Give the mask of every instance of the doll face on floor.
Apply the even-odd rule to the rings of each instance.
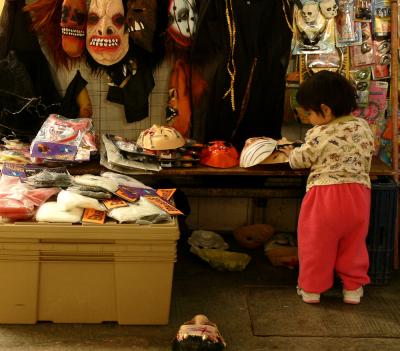
[[[180,328],[177,334],[176,340],[180,341],[184,340],[190,336],[196,336],[201,337],[203,341],[209,340],[215,343],[220,342],[225,345],[224,340],[219,331],[215,323],[211,322],[205,315],[200,314],[195,316],[192,320],[185,322]]]
[[[89,6],[87,27],[86,46],[89,53],[97,63],[108,66],[112,65],[122,60],[127,53],[129,48],[129,35],[125,25],[125,14],[122,0],[92,0]]]

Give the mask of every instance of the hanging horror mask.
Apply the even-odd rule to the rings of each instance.
[[[195,0],[169,0],[168,28],[168,32],[174,41],[183,46],[190,46],[192,39],[194,33],[197,20],[197,14],[195,11]]]
[[[328,19],[332,18],[336,16],[338,12],[338,6],[336,2],[336,0],[322,0],[319,4],[321,12],[324,16],[324,17]]]
[[[157,0],[128,0],[127,7],[127,24],[129,33],[135,44],[150,52],[153,52],[153,39],[157,23]]]
[[[95,61],[102,65],[109,66],[121,61],[127,53],[129,48],[129,34],[125,27],[125,15],[122,0],[92,0],[89,7],[87,25],[86,48]]]
[[[61,23],[60,23],[62,35],[62,48],[68,56],[76,58],[81,56],[85,47],[85,40],[87,16],[86,0],[64,0],[62,7]]]
[[[318,3],[314,2],[305,2],[303,6],[301,13],[302,16],[306,24],[310,25],[314,24],[317,19],[319,12]]]

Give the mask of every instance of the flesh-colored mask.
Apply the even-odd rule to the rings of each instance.
[[[86,46],[89,53],[95,61],[102,65],[109,66],[121,61],[127,53],[129,48],[129,35],[127,30],[125,30],[125,16],[123,4],[121,0],[92,0],[89,6],[87,27]]]
[[[188,321],[181,325],[176,338],[179,342],[180,341],[184,340],[190,336],[194,336],[201,337],[203,341],[209,341],[213,343],[221,343],[225,349],[226,344],[223,338],[218,329],[217,325],[209,320],[206,315],[199,314],[193,317],[192,320]]]
[[[304,19],[304,20],[307,24],[311,24],[315,22],[317,19],[319,12],[319,10],[318,3],[314,2],[306,2],[305,4],[304,2],[303,8],[301,13]]]
[[[167,31],[174,41],[183,46],[190,46],[194,33],[197,20],[197,14],[195,11],[195,0],[169,0],[169,12],[168,16],[169,18]]]
[[[132,39],[134,40],[135,44],[145,49],[150,52],[153,51],[153,39],[156,28],[157,20],[157,0],[128,0],[127,7],[127,20],[128,30]]]
[[[85,45],[85,40],[87,17],[87,9],[85,0],[64,0],[62,6],[61,23],[60,23],[62,34],[62,47],[66,54],[71,57],[80,57],[84,51]]]

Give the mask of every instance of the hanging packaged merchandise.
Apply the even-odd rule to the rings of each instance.
[[[391,0],[374,0],[372,3],[373,25],[374,33],[374,37],[386,37],[390,36],[391,30]]]
[[[372,18],[372,7],[371,0],[356,0],[355,7],[355,20],[357,21],[366,22],[370,22]]]
[[[339,0],[339,7],[338,14],[335,20],[336,28],[336,41],[340,43],[347,42],[354,42],[356,39],[354,28],[355,28],[354,13],[354,0]]]
[[[353,67],[368,66],[376,64],[375,60],[374,47],[372,38],[371,23],[362,23],[362,45],[350,46],[351,58],[351,66]]]
[[[391,44],[389,38],[377,38],[373,40],[376,63],[372,70],[373,80],[377,80],[390,78],[390,74],[391,52]]]
[[[334,21],[337,13],[337,9],[333,9],[334,1],[326,0],[321,3],[310,0],[303,3],[300,9],[296,4],[294,7],[294,20],[293,47],[293,54],[318,53],[327,53],[335,50],[334,29]]]
[[[353,111],[352,114],[358,117],[364,118],[369,124],[374,134],[375,155],[378,155],[380,146],[381,137],[386,127],[387,120],[385,117],[387,106],[387,102],[388,82],[382,81],[371,81],[370,85],[369,94],[369,101],[368,106],[364,107],[360,107]]]
[[[308,54],[300,55],[300,82],[302,82],[313,74],[318,72],[322,70],[327,70],[340,73],[347,78],[349,78],[349,68],[350,64],[349,59],[349,52],[347,48],[341,48],[337,47],[335,51],[330,53],[322,54]]]
[[[357,100],[357,106],[364,107],[368,106],[369,100],[369,93],[371,78],[371,67],[363,67],[365,68],[353,69],[350,72],[350,78],[356,88]]]

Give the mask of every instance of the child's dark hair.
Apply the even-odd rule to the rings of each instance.
[[[172,351],[221,351],[225,349],[225,345],[221,342],[214,342],[210,340],[204,340],[199,336],[188,336],[186,339],[179,341],[175,338],[172,344]]]
[[[318,113],[322,113],[321,104],[324,104],[331,108],[333,115],[337,117],[348,115],[357,107],[356,98],[356,90],[346,78],[337,73],[325,70],[323,70],[313,75],[301,84],[296,95],[296,99],[299,105],[306,110],[310,109]]]

